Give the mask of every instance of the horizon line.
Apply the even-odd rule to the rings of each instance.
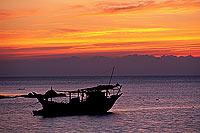
[[[38,60],[42,59],[40,60],[47,59],[59,59],[72,58],[87,59],[98,57],[111,58],[121,58],[131,56],[147,56],[156,58],[160,58],[160,59],[164,57],[169,57],[184,58],[188,57],[195,58],[200,58],[200,56],[194,56],[191,54],[187,55],[183,56],[185,55],[179,55],[181,56],[171,54],[167,55],[166,54],[155,56],[157,55],[151,54],[126,54],[128,55],[114,56],[107,56],[99,55],[83,56],[77,55],[79,56],[74,55],[70,56],[64,56],[54,55],[50,55],[45,57],[41,55],[42,56],[36,56],[25,58],[12,58],[4,59],[0,59],[0,61],[14,61],[29,60],[36,60],[40,59]]]
[[[43,78],[50,77],[110,77],[110,75],[17,75],[15,76],[0,76],[0,78],[32,78],[45,77]],[[198,74],[191,75],[193,74],[187,75],[183,74],[182,76],[182,74],[176,75],[170,74],[172,75],[168,74],[170,75],[122,75],[112,76],[115,77],[188,77],[186,76],[191,77],[199,77],[200,75]]]

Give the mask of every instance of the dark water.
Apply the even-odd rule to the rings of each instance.
[[[32,115],[32,110],[40,109],[41,107],[36,99],[19,98],[13,99],[0,99],[0,132],[200,132],[200,76],[190,76],[152,77],[148,76],[146,77],[114,77],[111,83],[116,83],[118,82],[123,85],[123,94],[110,111],[111,113],[104,115],[93,115],[71,116],[48,118],[38,117]],[[0,78],[0,94],[5,95],[27,94],[32,91],[43,93],[47,91],[52,85],[55,90],[75,90],[73,89],[95,86],[98,84],[104,84],[108,83],[109,77],[19,77],[14,78]],[[23,90],[19,90],[19,88],[26,88]]]

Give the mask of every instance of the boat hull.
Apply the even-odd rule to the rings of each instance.
[[[118,94],[120,95],[114,95],[108,98],[103,99],[94,101],[87,101],[77,102],[63,103],[59,103],[51,101],[48,101],[38,98],[39,102],[42,104],[43,108],[42,110],[34,111],[33,112],[34,115],[40,115],[49,117],[54,116],[60,116],[75,115],[92,114],[103,114],[110,110],[116,101],[122,94]]]

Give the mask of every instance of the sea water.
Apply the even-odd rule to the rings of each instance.
[[[37,110],[42,108],[37,99],[27,98],[12,98],[0,99],[0,133],[14,132],[18,133],[25,132],[98,132],[200,132],[200,76],[136,76],[128,77],[113,77],[112,82],[114,84],[118,83],[123,85],[122,90],[123,94],[117,101],[113,107],[109,112],[112,112],[105,115],[87,115],[69,116],[46,118],[39,116],[33,116],[32,110]],[[0,78],[0,95],[5,95],[9,96],[25,94],[32,92],[44,93],[52,87],[54,90],[61,91],[81,89],[107,83],[109,82],[109,77],[94,77],[96,76],[88,77],[84,76],[58,77],[52,77],[5,77]]]

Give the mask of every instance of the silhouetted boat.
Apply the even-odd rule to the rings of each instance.
[[[80,89],[76,91],[64,91],[62,92],[67,92],[69,97],[69,102],[67,103],[58,102],[52,101],[53,96],[54,97],[63,96],[63,94],[58,94],[53,90],[52,89],[46,92],[45,95],[38,94],[34,92],[33,93],[33,94],[38,100],[41,104],[43,108],[43,109],[37,111],[33,111],[33,115],[51,116],[75,115],[84,114],[100,114],[105,113],[112,108],[112,107],[118,98],[122,95],[121,90],[122,86],[117,83],[116,85],[101,85],[94,87],[90,88]],[[47,99],[51,98],[51,100],[50,101]]]

